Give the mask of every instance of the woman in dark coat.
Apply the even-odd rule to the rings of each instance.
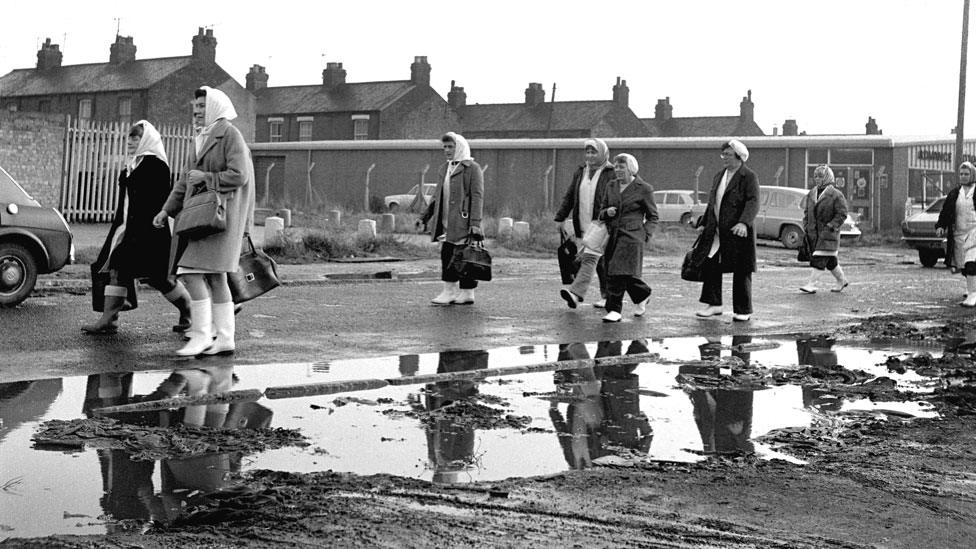
[[[449,267],[455,249],[470,240],[483,240],[483,233],[481,227],[484,189],[482,169],[470,154],[470,147],[464,137],[453,132],[448,132],[440,139],[447,161],[440,172],[440,180],[426,211],[417,222],[419,227],[428,228],[433,242],[442,242],[441,255],[443,289],[439,295],[432,299],[431,304],[439,306],[457,304],[466,305],[474,303],[474,291],[478,283],[475,279],[462,278]]]
[[[807,283],[800,287],[801,292],[812,294],[817,292],[817,280],[825,270],[829,270],[836,279],[837,285],[831,292],[841,292],[850,284],[838,262],[840,239],[840,229],[847,217],[847,203],[843,193],[833,186],[834,178],[832,170],[827,165],[820,165],[814,171],[813,178],[816,185],[808,193],[806,198],[804,222],[805,237],[811,253],[810,264],[813,270]]]
[[[965,276],[967,289],[966,298],[959,304],[965,307],[976,307],[976,191],[976,167],[968,161],[961,164],[959,168],[959,185],[948,193],[945,200],[936,225],[937,234],[946,236],[946,251],[945,264],[955,273],[960,273]]]
[[[145,279],[179,309],[180,319],[174,330],[183,332],[190,327],[189,296],[186,289],[169,275],[169,259],[171,240],[169,227],[154,227],[153,217],[165,201],[170,191],[170,170],[159,132],[148,121],[142,120],[131,126],[127,139],[128,163],[119,176],[119,200],[110,230],[97,259],[93,265],[93,272],[109,272],[109,282],[106,286],[101,318],[93,324],[82,325],[81,329],[86,333],[95,335],[116,333],[118,329],[118,314],[127,303],[135,304],[135,296],[128,293],[134,279]]]
[[[736,139],[723,144],[721,156],[726,167],[715,175],[705,214],[698,221],[698,226],[705,226],[693,257],[702,265],[703,283],[700,300],[707,307],[695,314],[702,319],[722,314],[722,277],[724,273],[733,273],[733,321],[749,321],[752,313],[752,273],[756,271],[756,237],[753,223],[758,212],[759,200],[759,188],[756,174],[744,165],[750,154],[744,144]]]
[[[644,246],[651,236],[658,221],[657,209],[653,197],[653,188],[636,175],[639,168],[636,158],[628,154],[616,155],[613,162],[616,179],[609,184],[603,201],[604,207],[599,216],[607,225],[609,237],[605,252],[608,280],[607,314],[601,319],[605,322],[620,322],[623,296],[627,292],[636,305],[634,316],[643,316],[651,293],[651,288],[641,280]]]

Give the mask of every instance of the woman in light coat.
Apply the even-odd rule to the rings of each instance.
[[[658,221],[657,209],[653,197],[653,188],[636,175],[639,168],[636,158],[628,154],[620,154],[614,157],[613,165],[616,178],[608,186],[599,218],[607,224],[609,236],[605,252],[605,258],[609,280],[606,306],[607,314],[601,319],[605,322],[620,322],[623,297],[625,291],[636,305],[634,316],[643,316],[652,289],[641,279],[644,247],[652,235]]]
[[[193,120],[198,132],[195,141],[195,152],[190,161],[192,168],[177,183],[153,223],[161,227],[169,216],[177,216],[183,208],[185,198],[192,196],[193,187],[205,186],[217,189],[225,203],[227,227],[224,231],[199,239],[181,238],[175,254],[174,263],[191,296],[192,327],[187,333],[191,340],[176,353],[181,356],[229,354],[235,350],[235,329],[234,306],[227,280],[227,273],[237,272],[244,234],[250,231],[254,207],[254,175],[250,152],[241,133],[229,122],[238,116],[228,97],[220,90],[204,86],[194,91]]]
[[[966,279],[966,296],[960,304],[965,307],[976,307],[976,191],[976,167],[968,161],[961,164],[958,171],[959,185],[948,193],[936,224],[937,235],[947,237],[945,264],[955,273],[961,273]]]
[[[808,193],[806,198],[804,222],[805,238],[811,254],[810,264],[813,270],[807,283],[800,287],[801,292],[812,294],[817,292],[817,280],[825,270],[829,270],[836,279],[836,286],[830,291],[841,292],[850,284],[838,262],[840,239],[840,229],[847,217],[847,203],[843,193],[834,187],[834,174],[828,166],[820,165],[814,171],[813,178],[816,185]]]
[[[418,225],[429,229],[432,241],[441,243],[441,259],[443,288],[440,294],[431,300],[432,305],[443,306],[455,304],[466,305],[474,303],[474,290],[478,284],[477,280],[460,277],[450,266],[455,249],[465,245],[468,240],[483,241],[482,223],[484,186],[482,169],[470,154],[470,147],[464,136],[449,131],[442,137],[441,142],[447,161],[441,168],[439,182],[426,211],[418,221]]]

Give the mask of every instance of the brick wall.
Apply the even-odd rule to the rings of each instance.
[[[64,115],[20,112],[0,112],[0,165],[30,194],[44,206],[58,207],[59,203],[66,120]]]

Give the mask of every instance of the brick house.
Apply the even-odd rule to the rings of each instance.
[[[761,136],[766,135],[754,120],[754,104],[751,98],[751,89],[740,103],[740,112],[738,116],[676,117],[672,116],[673,108],[670,102],[670,97],[659,99],[655,107],[655,118],[641,119],[648,129],[651,137],[698,137],[721,136]]]
[[[458,127],[457,116],[447,103],[430,85],[431,66],[425,56],[417,56],[411,65],[409,80],[350,83],[346,81],[346,71],[340,62],[329,62],[322,73],[322,83],[314,85],[267,87],[269,77],[264,66],[253,65],[246,77],[245,88],[256,96],[255,142],[339,140],[413,139],[434,138]]]
[[[47,39],[37,54],[36,68],[14,70],[0,78],[0,108],[11,111],[67,114],[76,119],[129,123],[143,118],[155,124],[189,124],[191,119],[189,104],[193,90],[202,85],[219,88],[230,97],[240,117],[234,122],[248,140],[253,136],[254,98],[216,63],[216,40],[212,30],[200,28],[192,40],[192,54],[187,56],[146,59],[136,59],[136,47],[131,37],[116,36],[115,43],[111,44],[108,62],[62,66],[61,48]]]
[[[506,104],[467,104],[464,88],[455,85],[454,81],[448,96],[448,103],[457,111],[461,125],[461,133],[468,138],[563,138],[610,137],[650,137],[649,130],[629,107],[629,90],[625,80],[617,79],[611,100],[545,102],[545,91],[540,83],[530,83],[525,92],[524,103]]]

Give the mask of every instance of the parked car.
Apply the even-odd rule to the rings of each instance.
[[[20,303],[29,296],[34,287],[38,274],[55,272],[74,259],[72,234],[63,216],[55,209],[42,206],[29,195],[4,169],[0,166],[0,307],[12,307]]]
[[[946,238],[937,236],[935,226],[946,198],[942,197],[934,201],[921,211],[907,217],[902,221],[901,226],[903,235],[902,240],[907,244],[917,249],[920,263],[925,267],[934,267],[938,260],[946,256]]]
[[[662,190],[653,192],[654,201],[656,205],[660,222],[677,223],[687,224],[690,220],[702,215],[707,207],[708,192],[698,192],[698,202],[695,201],[695,191],[689,190]]]
[[[418,185],[414,185],[407,193],[384,196],[384,202],[387,210],[391,212],[396,212],[402,207],[408,207],[413,204],[417,194],[418,189]],[[436,184],[432,183],[423,183],[423,198],[426,205],[430,203],[434,192],[436,188]]]
[[[807,190],[798,188],[769,186],[760,186],[759,209],[755,222],[757,238],[778,240],[787,248],[794,249],[798,248],[804,236],[803,223],[806,201]],[[857,219],[849,214],[840,229],[841,242],[850,242],[859,239],[861,232],[857,225]]]

